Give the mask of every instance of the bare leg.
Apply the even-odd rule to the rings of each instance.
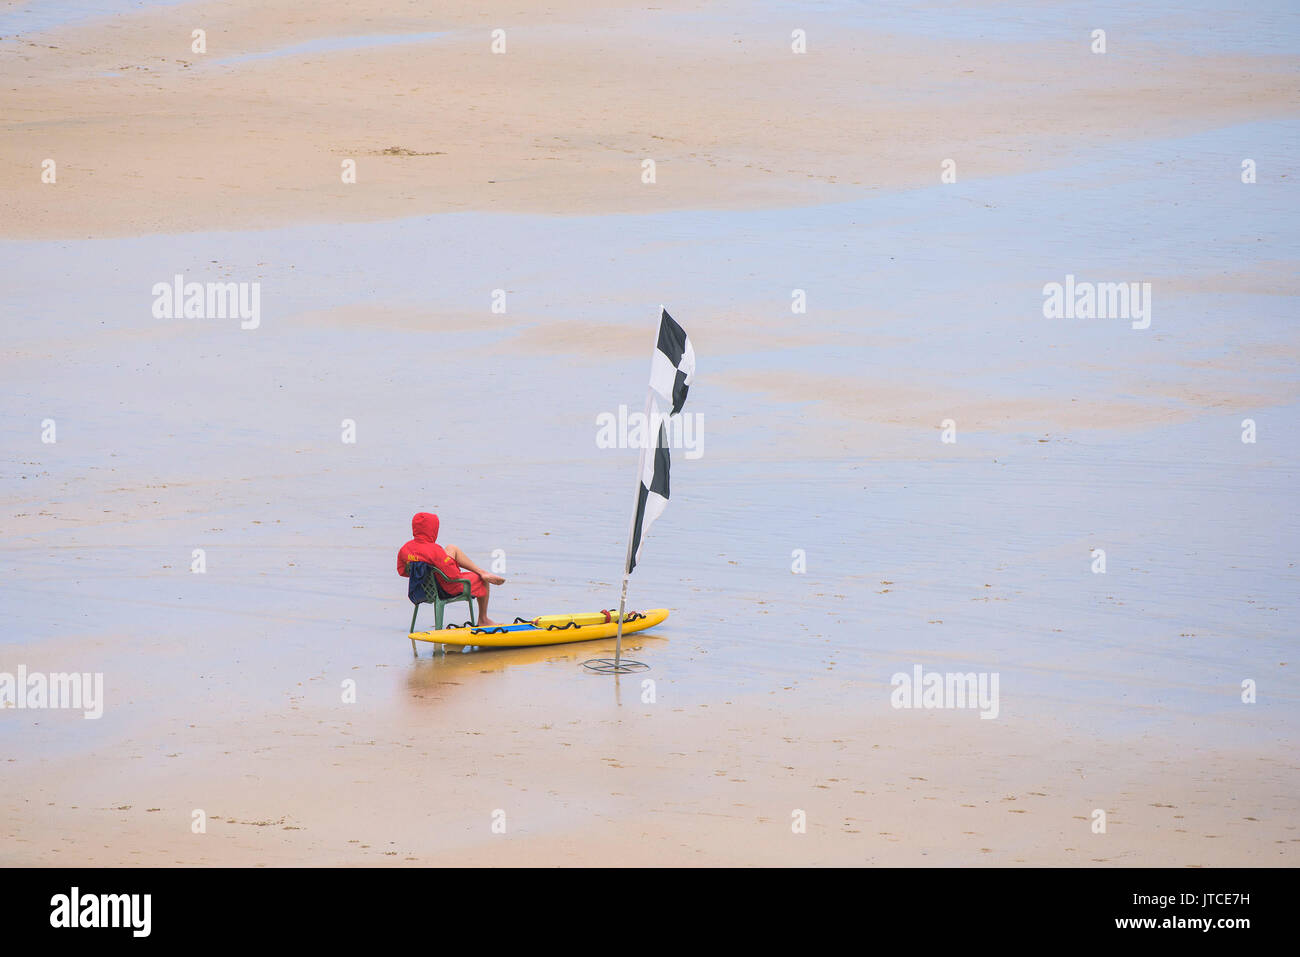
[[[483,627],[493,627],[501,625],[488,617],[487,612],[491,584],[504,584],[505,578],[486,572],[474,563],[457,547],[453,545],[447,545],[442,548],[460,567],[475,573],[483,580],[485,588],[485,594],[477,598],[478,608],[478,626]]]
[[[505,578],[485,571],[469,559],[464,552],[454,545],[447,545],[442,547],[447,555],[453,559],[460,567],[465,568],[478,574],[486,583],[499,585],[505,583]]]
[[[485,586],[487,593],[477,598],[478,608],[478,626],[496,626],[500,624],[488,618],[487,614],[488,600],[490,592],[490,587]]]

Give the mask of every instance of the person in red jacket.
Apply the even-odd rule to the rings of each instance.
[[[437,567],[450,579],[461,578],[468,579],[471,584],[471,594],[478,602],[478,626],[496,626],[500,623],[487,618],[489,584],[501,585],[506,581],[503,577],[486,572],[474,563],[456,545],[438,545],[436,541],[440,525],[437,514],[420,512],[414,515],[412,521],[413,539],[401,547],[397,561],[397,574],[408,578],[407,562],[422,561]]]

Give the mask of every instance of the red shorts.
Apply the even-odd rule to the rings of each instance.
[[[453,577],[468,579],[471,584],[471,595],[476,598],[483,597],[487,595],[487,585],[478,574],[467,569],[461,568],[458,574]]]

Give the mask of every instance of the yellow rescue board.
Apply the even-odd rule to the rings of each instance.
[[[459,628],[409,633],[411,639],[460,647],[468,646],[489,647],[523,647],[569,643],[614,637],[617,630],[617,620],[606,621],[604,613],[545,616],[534,620],[540,627],[531,623],[503,626],[501,630],[494,628],[481,629]],[[654,609],[644,612],[630,612],[625,616],[623,634],[628,635],[650,628],[664,621],[669,615],[668,609]],[[562,627],[571,623],[577,627]]]

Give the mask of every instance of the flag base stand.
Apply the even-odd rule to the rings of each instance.
[[[642,662],[624,658],[617,659],[613,658],[594,658],[583,662],[583,668],[590,673],[603,674],[622,674],[647,671],[650,666]]]

